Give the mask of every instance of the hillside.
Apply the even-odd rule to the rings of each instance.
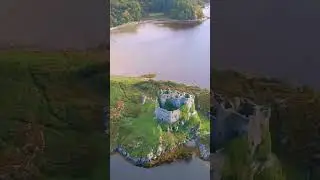
[[[108,138],[104,135],[103,116],[103,109],[107,101],[107,87],[105,86],[108,82],[108,62],[103,58],[107,55],[103,52],[35,52],[13,51],[0,51],[0,80],[1,84],[0,97],[0,179],[35,179],[69,179],[106,179],[109,175],[105,172],[108,167]]]

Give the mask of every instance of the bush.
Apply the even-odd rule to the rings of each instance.
[[[152,79],[156,77],[156,74],[147,74],[140,76],[143,78],[147,78]]]
[[[188,113],[188,109],[186,105],[182,105],[180,108],[180,119],[183,120],[188,120],[189,116]]]

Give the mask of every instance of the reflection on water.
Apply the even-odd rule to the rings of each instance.
[[[177,180],[181,179],[186,180],[210,180],[209,163],[201,160],[197,158],[195,158],[187,163],[183,162],[178,162],[164,165],[148,169],[134,166],[127,162],[119,155],[112,155],[110,162],[110,176],[111,180]]]
[[[134,76],[149,73],[157,73],[157,79],[166,80],[171,80],[200,86],[204,88],[209,88],[210,84],[210,21],[208,20],[198,25],[196,24],[191,25],[187,24],[176,24],[166,23],[162,24],[156,23],[145,23],[137,25],[131,25],[111,33],[110,70],[112,75],[123,75]],[[186,180],[210,180],[210,171],[209,163],[196,158],[188,162],[177,162],[170,164],[163,165],[149,169],[134,166],[126,161],[119,155],[111,155],[110,166],[111,180],[177,180],[181,179]],[[205,11],[210,12],[207,8]]]
[[[199,23],[174,23],[168,22],[166,23],[156,23],[158,26],[163,27],[170,28],[168,29],[175,30],[182,30],[191,29],[196,27],[199,26]]]
[[[175,24],[167,23],[161,25],[153,23],[145,23],[129,27],[116,32],[111,32],[111,41],[110,62],[111,68],[110,70],[112,75],[123,75],[134,76],[149,73],[157,73],[157,80],[171,80],[188,84],[200,86],[203,88],[209,88],[210,84],[210,21],[207,20],[198,25]]]

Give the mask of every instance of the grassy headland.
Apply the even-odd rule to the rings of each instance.
[[[104,133],[103,120],[103,109],[107,101],[107,89],[106,85],[109,79],[108,74],[108,63],[105,52],[32,52],[8,50],[0,52],[0,129],[0,179],[66,179],[105,179],[109,176],[106,172],[108,165],[108,139]]]
[[[209,135],[208,131],[210,123],[208,119],[203,115],[209,108],[209,92],[196,87],[188,86],[171,82],[148,80],[141,77],[126,77],[112,76],[110,82],[110,104],[111,108],[110,117],[111,117],[110,122],[111,150],[120,145],[126,149],[130,156],[137,157],[146,157],[151,154],[157,154],[160,145],[163,150],[172,151],[164,154],[161,158],[151,164],[155,164],[154,165],[164,161],[171,161],[180,156],[178,154],[191,155],[180,149],[180,145],[186,141],[190,135],[187,131],[196,124],[200,125],[200,129],[202,141],[207,145],[209,144]],[[179,124],[178,122],[173,124],[160,123],[155,119],[154,110],[155,112],[157,94],[160,89],[167,89],[165,88],[175,89],[183,92],[187,92],[199,95],[202,98],[203,102],[198,100],[196,103],[201,105],[199,111],[200,116],[192,118],[183,125]],[[141,99],[142,94],[148,97],[144,104],[142,104]]]

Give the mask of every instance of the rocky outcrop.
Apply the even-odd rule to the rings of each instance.
[[[199,147],[200,154],[200,158],[204,160],[209,161],[210,159],[210,149],[208,148],[204,145],[200,143],[199,143],[198,147]]]
[[[141,157],[134,157],[130,156],[130,155],[122,146],[118,146],[118,147],[114,149],[114,152],[116,152],[123,156],[127,161],[137,166],[141,166],[143,167],[149,165],[153,158],[154,160],[155,156]]]
[[[120,145],[113,150],[114,153],[118,153],[123,156],[126,160],[134,165],[142,167],[149,167],[150,164],[154,161],[161,157],[163,154],[171,152],[176,148],[170,148],[159,146],[156,152],[156,153],[151,152],[145,157],[133,157],[127,152],[123,146]],[[199,149],[200,155],[199,157],[203,160],[208,161],[210,160],[210,148],[205,145],[200,143],[199,132],[198,134],[199,127],[197,126],[198,127],[191,128],[189,132],[190,132],[190,138],[184,141],[177,144],[176,147],[183,146],[197,148]],[[189,145],[192,144],[192,146]]]

